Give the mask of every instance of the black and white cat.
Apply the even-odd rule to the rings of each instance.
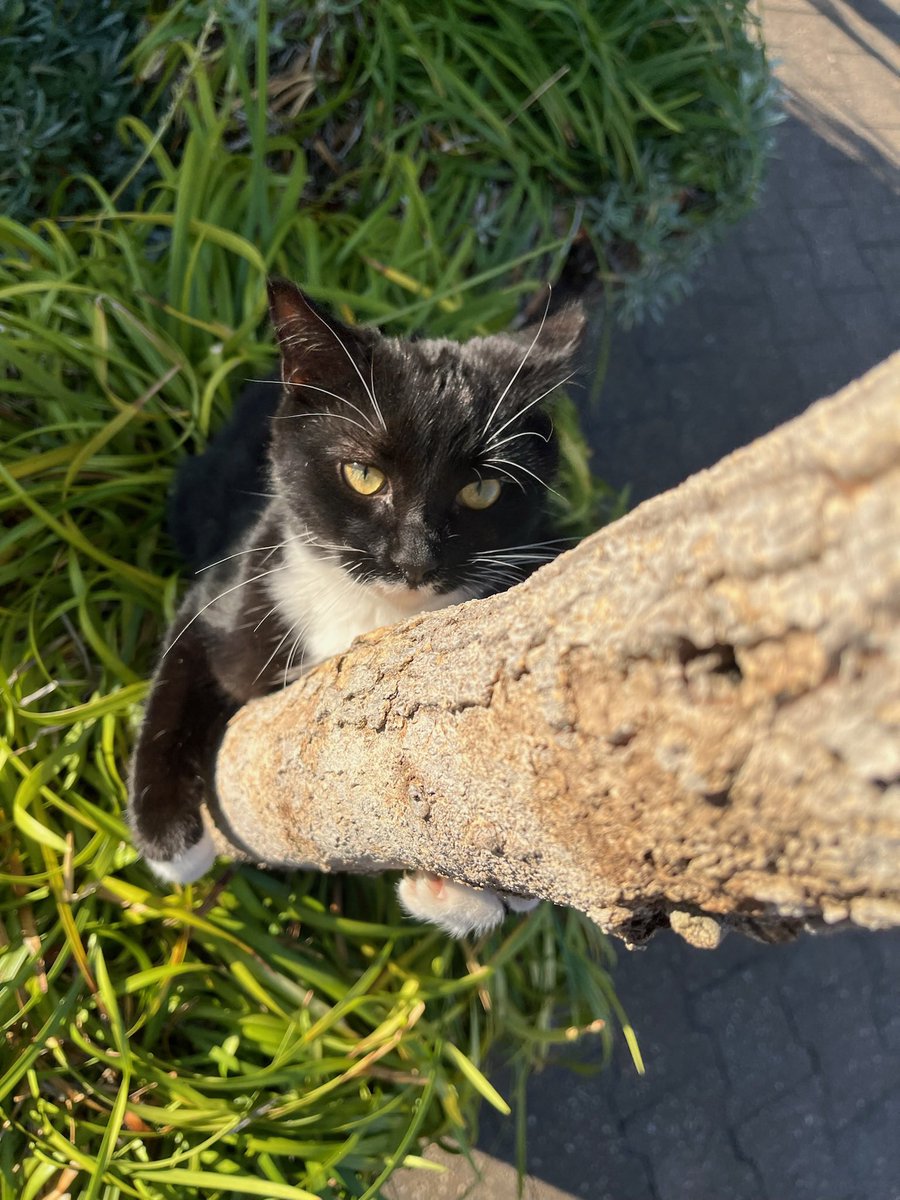
[[[289,282],[272,281],[269,304],[282,351],[282,387],[258,388],[243,400],[231,425],[183,473],[173,501],[172,522],[187,558],[202,567],[167,634],[132,761],[129,812],[135,842],[157,876],[186,883],[208,871],[215,854],[201,808],[212,786],[215,754],[229,716],[250,699],[283,686],[321,661],[347,648],[355,636],[413,615],[494,593],[520,581],[559,550],[547,512],[547,490],[557,464],[557,446],[543,403],[566,380],[586,322],[580,306],[571,305],[522,333],[475,338],[462,344],[444,340],[405,341],[340,323]],[[401,879],[397,894],[409,914],[436,923],[456,936],[487,929],[529,903],[420,872]]]

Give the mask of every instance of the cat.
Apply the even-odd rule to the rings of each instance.
[[[269,307],[281,350],[281,378],[253,388],[239,403],[230,425],[181,470],[170,503],[170,521],[183,554],[199,570],[165,638],[131,764],[129,817],[135,843],[154,872],[164,881],[192,882],[214,862],[213,842],[203,823],[202,806],[212,787],[215,754],[228,720],[245,702],[278,688],[348,646],[356,635],[421,613],[502,591],[560,552],[547,507],[548,488],[557,466],[558,448],[545,402],[568,378],[585,326],[585,313],[576,302],[518,333],[476,337],[462,344],[442,339],[405,340],[338,321],[291,282],[269,282]],[[530,902],[418,872],[403,877],[397,891],[404,910],[457,936],[494,928],[510,908],[519,912]]]

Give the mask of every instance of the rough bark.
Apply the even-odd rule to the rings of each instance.
[[[285,691],[255,702],[235,716],[218,756],[219,838],[229,852],[263,862],[359,872],[412,866],[573,906],[632,943],[668,924],[697,944],[715,945],[725,925],[776,941],[804,928],[849,923],[872,928],[900,924],[900,358],[899,354],[835,397],[606,528],[510,592],[375,632]]]

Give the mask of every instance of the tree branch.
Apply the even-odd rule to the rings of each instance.
[[[267,863],[359,872],[410,866],[575,907],[632,943],[668,923],[697,944],[715,944],[722,923],[776,941],[802,928],[849,922],[872,928],[900,924],[900,515],[900,359],[899,354],[835,397],[591,537],[512,591],[375,632],[289,688],[245,707],[232,721],[218,758],[219,842],[233,854]]]

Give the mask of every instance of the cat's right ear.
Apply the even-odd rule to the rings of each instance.
[[[352,328],[337,320],[312,300],[296,285],[283,279],[273,278],[268,281],[269,307],[272,321],[281,349],[283,382],[287,384],[314,383],[318,380],[338,377],[354,369],[369,331]]]

